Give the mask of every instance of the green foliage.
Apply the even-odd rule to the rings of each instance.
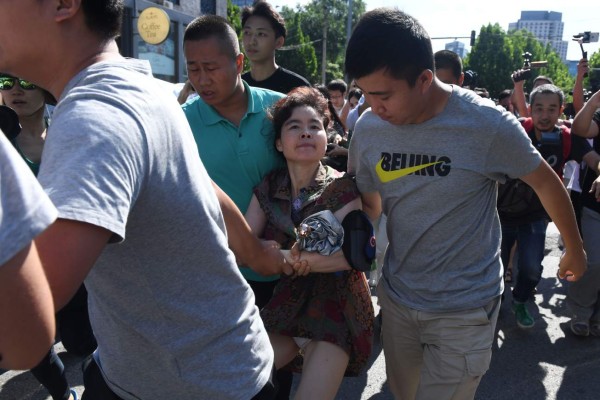
[[[592,54],[592,55],[589,59],[589,67],[592,68],[600,68],[600,50],[596,52]]]
[[[540,75],[548,76],[566,93],[573,89],[574,78],[569,75],[567,66],[563,64],[558,55],[549,45],[544,47],[530,32],[523,30],[505,33],[498,24],[482,27],[478,38],[465,62],[465,69],[472,69],[478,73],[478,86],[487,88],[491,96],[496,98],[503,89],[512,89],[513,85],[511,74],[515,71],[523,67],[523,53],[528,52],[532,54],[531,61],[548,60],[548,67],[532,69],[532,74],[525,84],[525,90],[530,91],[535,78]]]
[[[313,0],[305,6],[297,6],[295,10],[285,6],[281,12],[286,21],[294,20],[295,15],[300,14],[300,24],[306,41],[311,42],[316,55],[317,67],[317,75],[310,80],[313,82],[320,82],[322,63],[322,42],[325,25],[327,29],[326,56],[327,56],[326,81],[337,78],[343,78],[343,68],[347,38],[348,0]],[[356,25],[360,17],[367,10],[364,0],[352,0],[352,26]],[[297,43],[295,38],[289,37],[285,45],[289,46]],[[286,66],[282,61],[282,65]]]
[[[227,19],[234,29],[239,38],[242,32],[241,19],[241,10],[239,6],[233,4],[231,0],[227,0]]]
[[[589,63],[588,63],[590,70],[589,76],[584,81],[585,87],[593,91],[600,89],[600,51],[596,51],[589,59]]]
[[[292,19],[286,19],[287,37],[284,47],[276,53],[276,62],[283,67],[301,75],[311,82],[316,82],[318,78],[317,60],[314,47],[308,38],[304,34],[302,30],[301,21],[302,13],[294,13]]]
[[[231,0],[227,0],[227,19],[230,24],[234,29],[238,37],[240,49],[242,49],[241,35],[242,31],[241,18],[241,8],[238,6],[233,4]],[[244,57],[244,66],[243,70],[245,71],[250,68],[248,59]]]

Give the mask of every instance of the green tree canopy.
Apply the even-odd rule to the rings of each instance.
[[[507,33],[502,30],[498,24],[490,25],[481,28],[479,36],[469,55],[465,61],[466,69],[472,69],[478,73],[478,86],[487,88],[492,97],[497,97],[502,90],[513,88],[511,76],[513,72],[523,67],[523,55],[526,51],[532,54],[531,61],[548,61],[547,66],[543,68],[534,68],[530,77],[525,84],[525,90],[530,92],[535,78],[540,75],[548,76],[566,93],[573,89],[574,78],[569,75],[567,67],[550,45],[544,46],[527,30],[512,31]]]
[[[286,21],[294,20],[296,14],[300,14],[300,24],[306,41],[311,42],[315,52],[317,63],[317,77],[312,82],[321,82],[322,54],[322,43],[325,25],[327,29],[326,56],[326,81],[338,78],[343,78],[343,69],[347,37],[348,0],[313,0],[304,6],[298,6],[294,9],[285,6],[281,12]],[[364,0],[352,0],[352,28],[356,25],[360,17],[365,12],[366,6]],[[297,44],[294,38],[289,38],[286,43],[288,46]]]
[[[318,82],[318,65],[314,47],[310,41],[303,33],[301,21],[303,14],[294,12],[292,20],[286,19],[287,37],[284,47],[276,53],[276,60],[277,64],[301,75],[311,82]]]

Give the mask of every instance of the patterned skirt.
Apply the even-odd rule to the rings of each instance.
[[[357,376],[366,365],[372,351],[374,312],[367,280],[362,272],[352,270],[332,273],[313,273],[303,277],[293,277],[283,276],[277,285],[270,301],[261,311],[261,316],[268,332],[293,337],[299,337],[336,344],[349,354],[349,363],[344,376]],[[301,372],[301,358],[297,358],[288,367],[297,372]]]

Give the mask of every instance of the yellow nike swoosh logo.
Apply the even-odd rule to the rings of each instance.
[[[379,178],[382,183],[386,183],[397,179],[426,168],[440,163],[443,161],[440,161],[424,164],[392,171],[384,171],[382,167],[383,157],[376,166],[376,172]]]

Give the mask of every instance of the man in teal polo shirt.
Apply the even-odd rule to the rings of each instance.
[[[240,50],[237,36],[225,19],[212,15],[205,15],[195,19],[186,29],[184,36],[184,50],[189,78],[199,96],[182,106],[192,129],[202,161],[214,182],[230,196],[242,213],[246,211],[252,195],[253,188],[272,170],[283,166],[284,160],[274,147],[275,139],[271,121],[266,117],[266,110],[284,95],[277,92],[248,86],[241,78],[244,57]],[[270,298],[278,276],[262,276],[246,267],[241,267],[242,273],[254,291],[257,307],[262,308]]]

